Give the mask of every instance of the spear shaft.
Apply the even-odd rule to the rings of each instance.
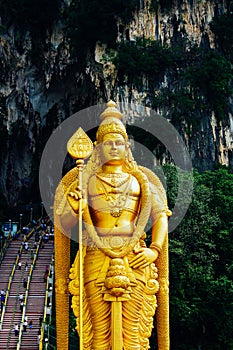
[[[82,195],[82,176],[84,163],[84,159],[88,158],[91,154],[93,149],[93,145],[91,141],[87,135],[80,127],[75,134],[71,138],[68,142],[67,147],[69,153],[72,157],[76,159],[76,166],[78,170],[78,185]],[[83,208],[82,197],[79,202],[78,221],[78,230],[79,252],[79,349],[83,350],[83,283],[83,248],[82,225],[82,214]]]
[[[82,198],[79,202],[78,228],[79,248],[79,276],[80,280],[79,285],[79,339],[80,345],[78,349],[83,350],[83,247],[82,226]],[[83,159],[80,159],[76,161],[76,165],[78,169],[78,178],[80,190],[82,191],[82,173],[84,161]]]

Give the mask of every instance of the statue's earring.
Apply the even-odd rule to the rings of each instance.
[[[100,144],[96,141],[94,142],[95,152],[95,157],[94,161],[96,165],[97,166],[101,166],[102,164],[101,155],[100,148]]]
[[[132,161],[131,157],[130,144],[129,142],[126,142],[126,147],[125,158],[127,162],[131,162]]]
[[[130,149],[126,148],[125,157],[125,159],[127,163],[130,162],[129,155],[129,150]]]

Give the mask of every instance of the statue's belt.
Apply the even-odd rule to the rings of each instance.
[[[107,236],[101,237],[101,241],[102,241],[105,247],[110,248],[117,251],[124,247],[130,242],[131,238],[132,237],[126,236],[121,236],[117,235],[119,236]],[[87,251],[96,250],[99,248],[91,241],[87,241]]]

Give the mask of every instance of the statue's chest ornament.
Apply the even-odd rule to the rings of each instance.
[[[122,174],[106,174],[110,176],[104,176],[104,177],[99,174],[96,174],[97,179],[99,182],[100,187],[99,188],[103,189],[107,205],[110,209],[110,215],[116,218],[120,217],[122,213],[127,200],[129,196],[129,191],[130,185],[132,181],[132,176],[127,174],[127,177],[122,177]],[[108,187],[111,187],[110,191]]]
[[[111,187],[115,188],[119,188],[128,182],[131,177],[131,175],[130,174],[112,173],[99,173],[95,176],[102,182],[100,183],[104,183]]]

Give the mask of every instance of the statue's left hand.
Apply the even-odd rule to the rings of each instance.
[[[152,263],[156,260],[158,256],[158,252],[149,248],[141,248],[141,249],[136,251],[135,253],[135,257],[129,261],[129,264],[131,268],[144,268]]]

